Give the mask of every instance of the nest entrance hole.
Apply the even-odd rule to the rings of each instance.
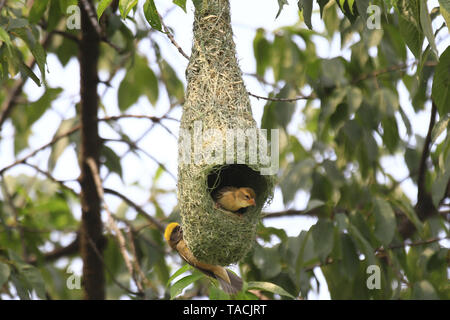
[[[267,194],[267,183],[263,176],[259,172],[252,169],[248,166],[243,164],[231,164],[229,165],[225,165],[213,167],[209,173],[207,178],[208,190],[213,200],[217,192],[224,187],[228,186],[237,187],[250,187],[256,192],[256,203],[259,207],[265,200],[264,195]],[[248,208],[243,208],[238,211],[240,213],[245,213]]]

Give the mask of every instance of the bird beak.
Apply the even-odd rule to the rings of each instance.
[[[252,206],[256,206],[255,199],[250,199],[249,202]]]

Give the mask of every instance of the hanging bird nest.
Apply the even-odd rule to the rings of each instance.
[[[246,135],[258,131],[251,112],[250,102],[236,57],[230,20],[229,0],[203,0],[203,6],[195,11],[193,48],[186,74],[188,83],[180,130],[179,147],[178,194],[185,242],[196,258],[207,263],[222,265],[227,265],[238,262],[251,249],[256,237],[256,228],[260,218],[262,208],[271,197],[274,185],[273,176],[261,174],[261,164],[247,151],[256,145],[255,140],[247,139],[241,145],[246,151],[243,156],[237,141]],[[216,208],[213,195],[224,186],[251,187],[256,191],[256,206],[248,208],[239,214]]]

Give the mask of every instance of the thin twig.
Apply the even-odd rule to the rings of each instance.
[[[165,119],[174,121],[179,122],[179,120],[174,118],[168,117],[161,117],[142,115],[135,115],[123,114],[125,115],[109,116],[98,120],[101,121],[106,121],[123,119],[128,118],[142,119],[146,119],[150,120],[159,125],[163,128],[171,135],[176,138],[177,138],[173,132],[166,126],[160,121],[164,119]]]
[[[25,163],[29,159],[33,157],[38,153],[42,151],[51,146],[61,139],[70,136],[76,132],[80,129],[80,125],[77,125],[69,130],[56,136],[49,142],[34,150],[27,155],[17,160],[11,164],[1,169],[0,170],[0,176],[6,171],[19,164]],[[105,121],[118,119],[125,118],[129,118],[146,119],[153,120],[158,123],[163,119],[173,120],[174,122],[179,120],[169,117],[165,116],[161,117],[144,116],[136,115],[119,115],[117,116],[112,116],[98,119],[98,121]],[[170,175],[176,179],[174,175],[172,174]],[[154,157],[150,156],[152,159],[156,159]],[[157,163],[159,164],[159,160]]]
[[[160,117],[144,115],[120,114],[122,115],[108,116],[105,117],[97,119],[100,121],[106,121],[117,120],[127,118],[143,119],[147,119],[157,123],[161,122],[161,120],[170,120],[174,121],[179,122],[179,120],[171,117],[165,116]]]
[[[302,210],[291,209],[283,211],[268,213],[266,213],[262,215],[262,219],[276,218],[280,217],[299,216],[305,216],[316,217],[319,215],[319,211],[320,207],[319,208]]]
[[[157,164],[170,176],[176,181],[177,181],[177,177],[172,173],[170,172],[166,166],[153,156],[146,151],[139,147],[138,147],[136,143],[132,141],[119,139],[104,139],[102,140],[106,142],[111,142],[124,143],[126,144],[132,149],[138,150],[143,153]]]
[[[50,32],[53,34],[59,35],[76,43],[77,44],[79,44],[80,43],[80,39],[76,36],[73,34],[63,31],[58,30],[54,30]]]
[[[146,219],[160,230],[161,233],[163,233],[165,229],[165,225],[158,220],[153,217],[149,214],[140,206],[124,195],[117,191],[108,188],[104,188],[104,192],[110,194],[114,195],[120,198],[126,203],[133,208]]]
[[[172,44],[176,47],[180,54],[188,60],[191,58],[184,52],[184,51],[181,47],[175,40],[172,34],[169,29],[164,22],[163,17],[158,13],[164,32],[169,39]]]
[[[134,267],[138,275],[146,285],[147,287],[151,287],[154,291],[157,291],[157,289],[149,280],[143,272],[140,266],[139,262],[138,257],[134,243],[135,239],[134,234],[135,232],[133,228],[130,223],[127,223],[129,229],[128,233],[130,248],[133,258],[134,256],[133,263]]]
[[[78,197],[79,195],[80,194],[70,187],[66,185],[65,185],[64,181],[60,180],[57,179],[50,174],[51,173],[44,170],[33,164],[31,164],[25,161],[21,164],[28,166],[32,168],[38,172],[44,175],[50,180],[59,185],[64,189],[68,190],[70,192],[74,195]]]
[[[107,264],[106,264],[102,255],[99,251],[96,245],[92,239],[88,236],[87,237],[90,245],[102,263],[114,283],[119,287],[126,292],[133,295],[141,297],[145,295],[141,292],[135,292],[123,285],[117,280],[114,277],[113,273],[109,268]]]
[[[299,96],[292,98],[285,98],[267,97],[261,96],[248,92],[249,95],[258,99],[277,102],[295,102],[301,100],[307,100],[314,99],[317,97],[313,94],[308,96]]]
[[[126,242],[121,231],[118,227],[108,206],[104,199],[104,191],[99,173],[98,167],[94,159],[90,157],[86,159],[86,163],[89,167],[93,176],[99,198],[101,199],[103,206],[108,216],[108,225],[111,231],[115,231],[117,242],[118,240],[119,249],[124,260],[127,268],[137,287],[139,292],[143,293],[143,288],[141,283],[136,277],[133,266],[127,251]]]
[[[27,155],[22,158],[17,160],[13,163],[5,167],[0,170],[0,175],[1,175],[6,171],[17,165],[25,162],[30,158],[34,156],[41,151],[51,146],[57,142],[59,140],[63,138],[71,135],[76,132],[80,129],[80,125],[77,125],[72,128],[66,132],[54,137],[51,141],[38,148],[31,152]]]
[[[388,246],[388,249],[397,249],[407,247],[412,247],[426,245],[437,242],[447,239],[450,239],[450,235],[445,237],[441,237],[443,238],[438,237],[425,240],[422,240],[414,242],[406,242],[399,244],[392,245]],[[375,252],[385,251],[383,247],[380,247],[375,250]]]

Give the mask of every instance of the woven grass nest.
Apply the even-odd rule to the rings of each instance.
[[[249,97],[242,79],[242,74],[237,62],[230,20],[229,0],[206,0],[195,12],[193,48],[186,74],[188,83],[180,128],[178,180],[178,196],[185,241],[196,258],[207,263],[226,265],[239,262],[253,246],[256,236],[256,228],[264,205],[271,198],[274,185],[274,177],[260,174],[261,165],[256,161],[250,161],[249,151],[241,159],[236,151],[231,157],[225,153],[226,144],[231,142],[228,133],[256,129],[256,124],[252,116]],[[247,208],[242,215],[216,208],[213,198],[214,193],[224,186],[251,187],[256,191],[256,206]],[[222,148],[223,154],[216,152]],[[247,140],[246,147],[251,144]]]

